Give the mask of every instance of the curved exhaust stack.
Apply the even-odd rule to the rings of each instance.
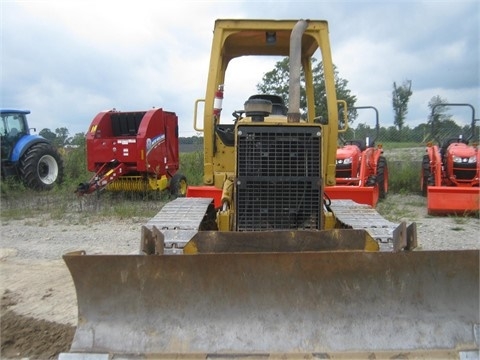
[[[301,63],[301,43],[302,37],[308,25],[308,20],[304,20],[302,19],[297,22],[292,31],[290,38],[289,69],[290,73],[289,90],[289,104],[287,116],[287,122],[300,122],[300,85]]]

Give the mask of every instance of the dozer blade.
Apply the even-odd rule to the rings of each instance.
[[[429,214],[436,215],[458,214],[462,215],[465,213],[476,213],[480,212],[480,187],[458,187],[436,186],[428,186],[427,191],[427,209]]]
[[[479,250],[437,251],[371,252],[362,250],[316,251],[309,245],[296,251],[284,252],[252,251],[251,246],[244,252],[238,245],[235,253],[202,245],[206,240],[199,232],[194,240],[195,255],[86,255],[82,252],[66,254],[64,259],[71,273],[76,288],[78,305],[78,324],[69,355],[90,353],[129,358],[133,356],[174,357],[180,354],[185,358],[198,356],[202,358],[254,356],[267,357],[273,354],[313,355],[323,358],[340,352],[367,353],[369,358],[380,358],[382,352],[395,351],[397,355],[419,351],[427,352],[444,351],[458,355],[458,351],[478,351],[479,313]],[[277,238],[286,237],[280,231]]]

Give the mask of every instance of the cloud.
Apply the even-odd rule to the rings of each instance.
[[[429,98],[439,95],[453,102],[466,102],[478,106],[480,82],[479,69],[480,4],[476,1],[457,1],[453,7],[450,2],[432,1],[269,1],[193,1],[183,0],[156,2],[141,0],[136,1],[47,0],[26,2],[6,1],[1,3],[1,106],[31,109],[30,123],[38,129],[67,127],[72,135],[87,130],[91,121],[98,112],[115,107],[122,110],[142,110],[157,106],[177,113],[180,119],[180,136],[194,136],[193,117],[195,100],[205,96],[213,27],[217,18],[324,19],[329,21],[333,59],[341,77],[348,80],[348,86],[358,98],[358,105],[371,105],[379,108],[382,124],[393,124],[391,97],[393,83],[412,79],[413,91],[406,123],[413,125],[425,119]],[[228,118],[233,110],[241,107],[248,96],[257,91],[255,87],[265,72],[273,69],[273,63],[248,59],[233,61],[228,73],[224,113]]]

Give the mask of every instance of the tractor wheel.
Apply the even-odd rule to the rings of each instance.
[[[431,177],[430,160],[428,155],[424,155],[423,159],[422,160],[422,175],[421,173],[422,179],[421,186],[422,194],[423,196],[427,196],[427,190],[429,183],[429,178]]]
[[[379,196],[380,200],[385,198],[388,191],[388,168],[386,158],[382,156],[380,156],[378,161],[377,168],[377,172],[376,179],[379,189]]]
[[[39,191],[49,190],[53,188],[55,184],[60,184],[63,180],[63,161],[59,153],[51,144],[45,143],[39,143],[30,147],[21,158],[19,164],[19,169],[20,175],[25,185],[29,188]]]
[[[181,174],[177,173],[171,178],[169,187],[171,195],[175,197],[182,197],[186,196],[187,188],[187,181],[185,176]]]

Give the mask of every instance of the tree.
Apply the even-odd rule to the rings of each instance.
[[[264,74],[261,82],[257,85],[257,89],[260,93],[280,95],[286,104],[288,104],[289,86],[289,60],[287,57],[276,63],[274,69]],[[315,94],[315,112],[317,117],[321,115],[324,119],[328,119],[325,84],[324,79],[324,71],[322,62],[317,62],[316,58],[312,58],[314,90]],[[356,98],[347,87],[348,81],[339,77],[338,72],[334,65],[334,75],[337,98],[346,101],[348,109],[355,107]],[[307,105],[304,85],[301,89],[300,100],[300,108],[305,114]],[[305,84],[304,75],[302,72],[301,79],[301,84]],[[350,117],[351,122],[357,116]]]
[[[54,134],[50,129],[46,128],[42,129],[39,133],[39,135],[50,141],[51,143],[57,147],[63,147],[68,144],[69,144],[72,139],[73,138],[69,138],[69,131],[67,128],[63,127],[61,128],[57,128]]]
[[[423,123],[422,123],[418,125],[413,129],[413,136],[409,140],[419,143],[424,143],[428,141],[429,140],[430,132],[430,128],[427,124]]]
[[[82,146],[85,145],[86,140],[85,137],[86,136],[85,133],[81,132],[82,133],[76,133],[71,140],[70,143],[72,145]]]
[[[58,136],[49,129],[47,128],[43,128],[39,133],[39,135],[52,142],[52,143],[55,142],[56,136]]]
[[[57,128],[55,131],[56,135],[56,139],[55,142],[57,146],[62,147],[70,143],[71,138],[69,138],[69,132],[67,128],[63,127],[61,128]]]
[[[443,121],[451,119],[451,115],[447,114],[449,107],[445,105],[441,105],[448,103],[448,100],[437,95],[431,98],[428,104],[430,111],[428,118],[428,124],[432,124],[433,121]],[[433,113],[433,118],[432,116]]]
[[[447,112],[449,109],[449,107],[445,105],[441,105],[448,103],[448,100],[438,95],[431,98],[428,104],[430,111],[427,123],[430,126],[431,130],[430,136],[434,139],[439,143],[449,135],[443,133],[448,132],[455,131],[455,129],[447,130],[452,124],[452,117]]]
[[[404,124],[408,110],[408,103],[412,92],[411,88],[412,82],[411,80],[405,80],[401,86],[397,87],[396,82],[393,83],[392,102],[394,113],[394,125],[397,126],[398,130],[401,131],[404,125]]]

